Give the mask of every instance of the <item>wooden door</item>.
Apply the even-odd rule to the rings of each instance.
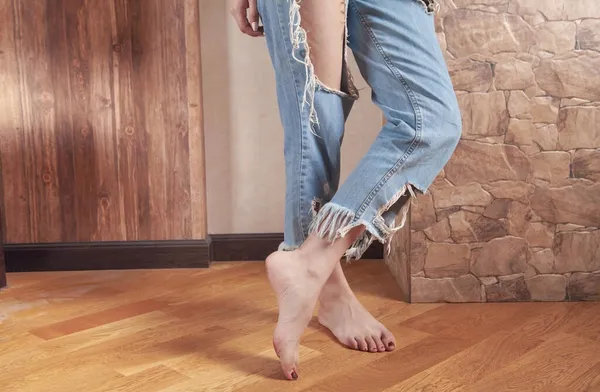
[[[6,232],[6,244],[74,242],[202,239],[206,237],[206,221],[198,0],[0,0],[0,152],[2,160]]]

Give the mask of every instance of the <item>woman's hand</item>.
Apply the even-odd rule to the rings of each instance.
[[[242,32],[252,37],[258,37],[264,35],[263,27],[259,26],[259,16],[257,8],[257,0],[234,0],[233,5],[230,11],[236,22],[241,32]]]

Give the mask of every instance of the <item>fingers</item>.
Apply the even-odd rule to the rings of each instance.
[[[230,12],[239,28],[241,32],[252,37],[264,36],[262,27],[258,27],[258,13],[256,4],[256,0],[236,0],[235,5],[231,8]],[[247,10],[250,10],[249,15],[256,15],[250,17],[257,31],[254,30],[248,15]]]
[[[248,21],[249,21],[253,31],[258,33],[259,29],[259,16],[257,6],[257,0],[249,0],[248,17]]]

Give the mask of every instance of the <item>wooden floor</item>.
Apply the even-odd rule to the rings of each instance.
[[[271,335],[276,319],[276,301],[267,284],[263,263],[217,264],[208,270],[129,271],[10,274],[8,290],[0,292],[0,391],[4,392],[193,391],[432,391],[481,391],[488,392],[511,391],[600,391],[600,304],[585,303],[471,304],[449,305],[408,305],[395,300],[397,293],[394,283],[381,262],[356,262],[347,268],[348,276],[360,299],[397,337],[397,350],[391,353],[373,354],[347,350],[333,341],[328,333],[313,321],[303,337],[301,349],[300,380],[292,382],[282,380],[277,360],[271,348]]]

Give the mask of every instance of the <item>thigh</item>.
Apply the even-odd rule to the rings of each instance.
[[[432,12],[435,4],[433,0],[349,0],[348,19],[349,43],[363,76],[372,89],[374,102],[381,107],[389,121],[404,121],[414,129],[429,125],[448,123],[460,124],[460,115],[456,103],[456,98],[442,53],[435,32]]]
[[[344,0],[303,0],[300,4],[301,25],[306,31],[311,63],[313,63],[315,75],[326,86],[335,90],[340,90],[341,86],[342,70],[345,42],[346,5]]]

